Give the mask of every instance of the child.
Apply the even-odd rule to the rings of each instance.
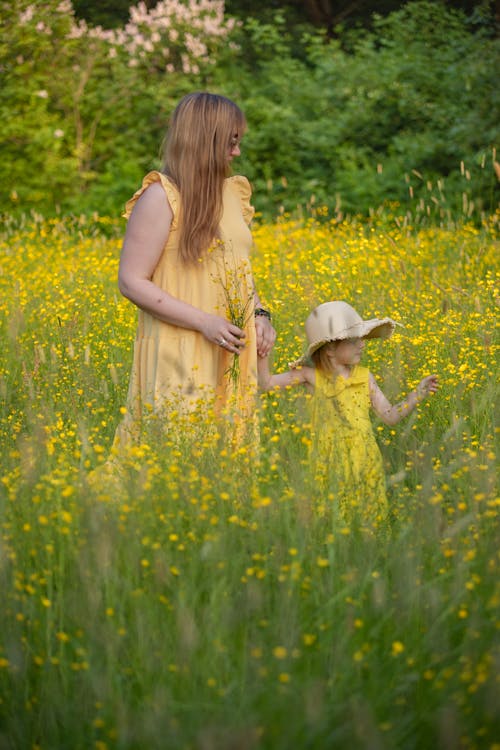
[[[380,389],[371,373],[359,364],[366,338],[390,338],[397,324],[389,318],[364,321],[350,305],[342,301],[323,303],[311,313],[305,323],[308,346],[305,356],[292,365],[289,371],[279,374],[270,374],[268,358],[259,358],[259,386],[263,390],[304,384],[313,395],[312,408],[312,448],[313,470],[323,489],[332,493],[343,520],[351,520],[358,510],[363,520],[379,522],[386,517],[387,505],[382,457],[374,436],[369,417],[370,405],[385,424],[392,426],[412,412],[421,400],[437,390],[437,375],[426,376],[401,403],[393,406]],[[302,365],[310,358],[314,367]]]

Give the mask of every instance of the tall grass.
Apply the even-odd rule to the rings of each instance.
[[[441,390],[395,430],[374,423],[386,464],[391,508],[390,531],[377,537],[337,521],[333,499],[318,494],[308,468],[308,398],[298,392],[271,393],[259,399],[261,446],[227,446],[203,422],[171,420],[165,435],[153,418],[140,443],[124,457],[120,484],[89,482],[91,469],[104,465],[126,395],[136,312],[117,295],[115,280],[120,242],[98,224],[33,221],[4,232],[0,261],[0,315],[3,345],[0,361],[0,498],[2,606],[0,616],[0,748],[92,748],[228,750],[234,748],[497,748],[500,735],[497,700],[499,666],[498,501],[496,489],[494,404],[497,393],[496,291],[498,246],[495,224],[413,230],[383,216],[366,226],[285,219],[256,228],[254,267],[260,295],[273,310],[278,337],[274,358],[277,369],[303,353],[303,321],[311,308],[326,299],[348,299],[364,316],[390,315],[406,326],[389,341],[368,343],[364,357],[389,397],[395,399],[431,371],[440,374]]]

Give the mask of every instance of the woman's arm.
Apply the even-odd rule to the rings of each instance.
[[[397,424],[414,410],[416,406],[430,394],[436,392],[438,388],[437,375],[432,375],[428,376],[422,380],[414,391],[410,392],[404,400],[398,404],[393,406],[382,392],[375,380],[374,376],[370,372],[369,381],[369,386],[371,403],[374,410],[378,416],[386,425],[393,426]]]
[[[303,367],[295,369],[291,369],[285,372],[277,374],[272,374],[269,365],[269,357],[262,357],[258,356],[258,380],[259,388],[263,391],[268,391],[277,388],[285,388],[289,386],[304,384],[314,387],[314,369],[309,367]]]
[[[168,238],[173,216],[172,210],[162,186],[157,182],[148,187],[136,203],[128,222],[119,265],[118,284],[121,293],[136,305],[157,318],[173,325],[198,331],[211,342],[220,345],[223,339],[227,342],[225,348],[230,351],[237,352],[244,346],[244,332],[239,328],[222,317],[205,312],[172,296],[153,283],[152,277]],[[179,274],[183,270],[179,267]]]

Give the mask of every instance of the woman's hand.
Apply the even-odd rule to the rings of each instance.
[[[260,357],[266,357],[270,352],[274,344],[276,337],[276,332],[268,318],[262,315],[255,316],[256,340],[257,352]]]
[[[239,354],[245,345],[245,335],[244,331],[224,318],[213,314],[206,314],[201,325],[199,330],[207,340],[235,354]]]

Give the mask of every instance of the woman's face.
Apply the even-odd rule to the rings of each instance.
[[[233,158],[241,155],[240,146],[240,137],[238,134],[234,134],[230,141],[228,155],[230,162]]]

